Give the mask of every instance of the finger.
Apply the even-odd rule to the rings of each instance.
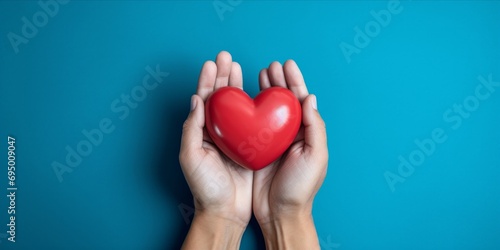
[[[231,67],[231,71],[229,77],[229,81],[228,85],[242,89],[243,87],[243,79],[241,66],[236,62],[232,62]]]
[[[202,98],[196,95],[192,95],[191,104],[192,110],[183,125],[183,129],[181,143],[181,155],[184,153],[199,150],[202,148],[203,140],[203,128],[205,123],[204,112],[204,104]]]
[[[271,64],[268,69],[268,73],[271,85],[272,86],[278,86],[287,88],[282,65],[278,62],[274,61],[276,62],[271,63]]]
[[[212,61],[208,61],[206,62],[205,62],[201,70],[198,82],[197,95],[199,95],[200,96],[202,100],[206,100],[209,95],[213,92],[214,88],[215,80],[216,80],[217,68],[216,64]]]
[[[265,67],[265,69],[262,69],[259,74],[259,82],[260,90],[263,90],[268,88],[271,87],[270,80],[268,75],[268,71]]]
[[[293,141],[293,143],[297,142],[298,141],[304,140],[304,128],[302,125],[299,129],[299,131],[298,131],[296,136]]]
[[[210,143],[213,143],[213,141],[210,136],[206,128],[204,128],[203,133],[203,141]]]
[[[221,51],[217,56],[216,61],[217,69],[217,73],[214,90],[216,90],[221,87],[228,86],[229,80],[229,76],[231,71],[232,59],[231,55],[227,52],[225,51]]]
[[[308,95],[305,99],[302,105],[303,117],[304,130],[304,134],[305,150],[317,154],[324,154],[327,152],[326,139],[326,131],[325,124],[318,111],[317,110],[317,101],[315,95]]]
[[[308,91],[302,74],[299,68],[295,62],[295,61],[291,60],[287,60],[284,65],[283,70],[284,68],[284,74],[287,86],[297,97],[301,103],[307,97],[308,93]]]

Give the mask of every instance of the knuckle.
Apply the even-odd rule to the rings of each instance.
[[[319,126],[324,129],[326,129],[326,125],[325,121],[321,118],[321,115],[319,121]]]
[[[189,161],[190,160],[189,153],[187,150],[181,149],[181,152],[179,154],[179,163],[182,165],[187,164]]]
[[[186,130],[188,130],[191,124],[191,123],[190,119],[186,119],[183,124],[182,130],[183,128],[183,132],[184,134]]]

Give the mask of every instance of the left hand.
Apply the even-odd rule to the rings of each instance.
[[[193,195],[195,207],[195,214],[192,226],[185,242],[185,248],[199,249],[195,243],[200,241],[200,237],[207,236],[208,240],[216,240],[215,238],[202,232],[206,230],[215,230],[220,227],[226,235],[220,237],[233,238],[240,238],[251,217],[252,209],[252,189],[253,171],[241,167],[223,154],[212,142],[206,132],[204,103],[209,95],[220,87],[231,86],[242,88],[242,73],[239,64],[232,61],[231,55],[224,51],[219,53],[215,62],[207,60],[201,71],[196,95],[192,97],[192,110],[184,124],[179,158],[183,173]],[[205,244],[202,248],[208,248]],[[232,228],[227,233],[228,228]]]

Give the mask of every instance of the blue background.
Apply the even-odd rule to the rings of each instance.
[[[303,71],[309,90],[317,95],[319,108],[327,124],[330,154],[329,173],[314,203],[314,216],[322,249],[500,249],[500,90],[499,86],[456,130],[442,118],[445,112],[474,93],[480,75],[500,82],[500,3],[491,1],[401,2],[402,13],[392,15],[391,21],[348,63],[340,48],[342,41],[353,45],[356,25],[361,28],[374,19],[369,12],[387,9],[387,1],[362,2],[334,1],[244,1],[219,16],[212,1],[160,1],[90,2],[74,1],[60,6],[59,12],[15,53],[7,35],[9,31],[21,35],[23,15],[30,19],[42,8],[33,1],[0,1],[0,123],[1,157],[7,158],[7,134],[17,137],[17,195],[16,244],[5,239],[6,226],[0,226],[0,249],[174,249],[180,246],[192,220],[189,215],[192,198],[177,161],[182,123],[188,113],[190,96],[195,91],[199,70],[205,60],[213,59],[220,50],[228,50],[243,67],[245,90],[254,96],[258,93],[258,71],[274,60],[295,59]],[[51,165],[54,161],[65,163],[66,145],[74,148],[84,137],[80,131],[97,128],[102,118],[110,118],[116,128],[59,183]],[[399,155],[407,158],[417,147],[413,140],[429,138],[434,128],[443,128],[447,137],[403,183],[396,183],[394,193],[383,174],[389,171],[398,175]],[[142,82],[148,65],[170,73],[123,121],[110,108],[110,103]],[[8,224],[6,158],[0,169],[0,225]],[[242,249],[260,249],[264,246],[258,226],[253,220],[243,238]]]

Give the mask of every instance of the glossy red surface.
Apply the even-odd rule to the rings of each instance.
[[[252,100],[243,90],[233,87],[222,87],[210,95],[206,103],[205,109],[206,125],[209,135],[222,152],[234,161],[244,167],[254,170],[262,169],[280,157],[292,143],[301,125],[302,113],[300,102],[290,90],[280,87],[271,87],[261,92]]]

